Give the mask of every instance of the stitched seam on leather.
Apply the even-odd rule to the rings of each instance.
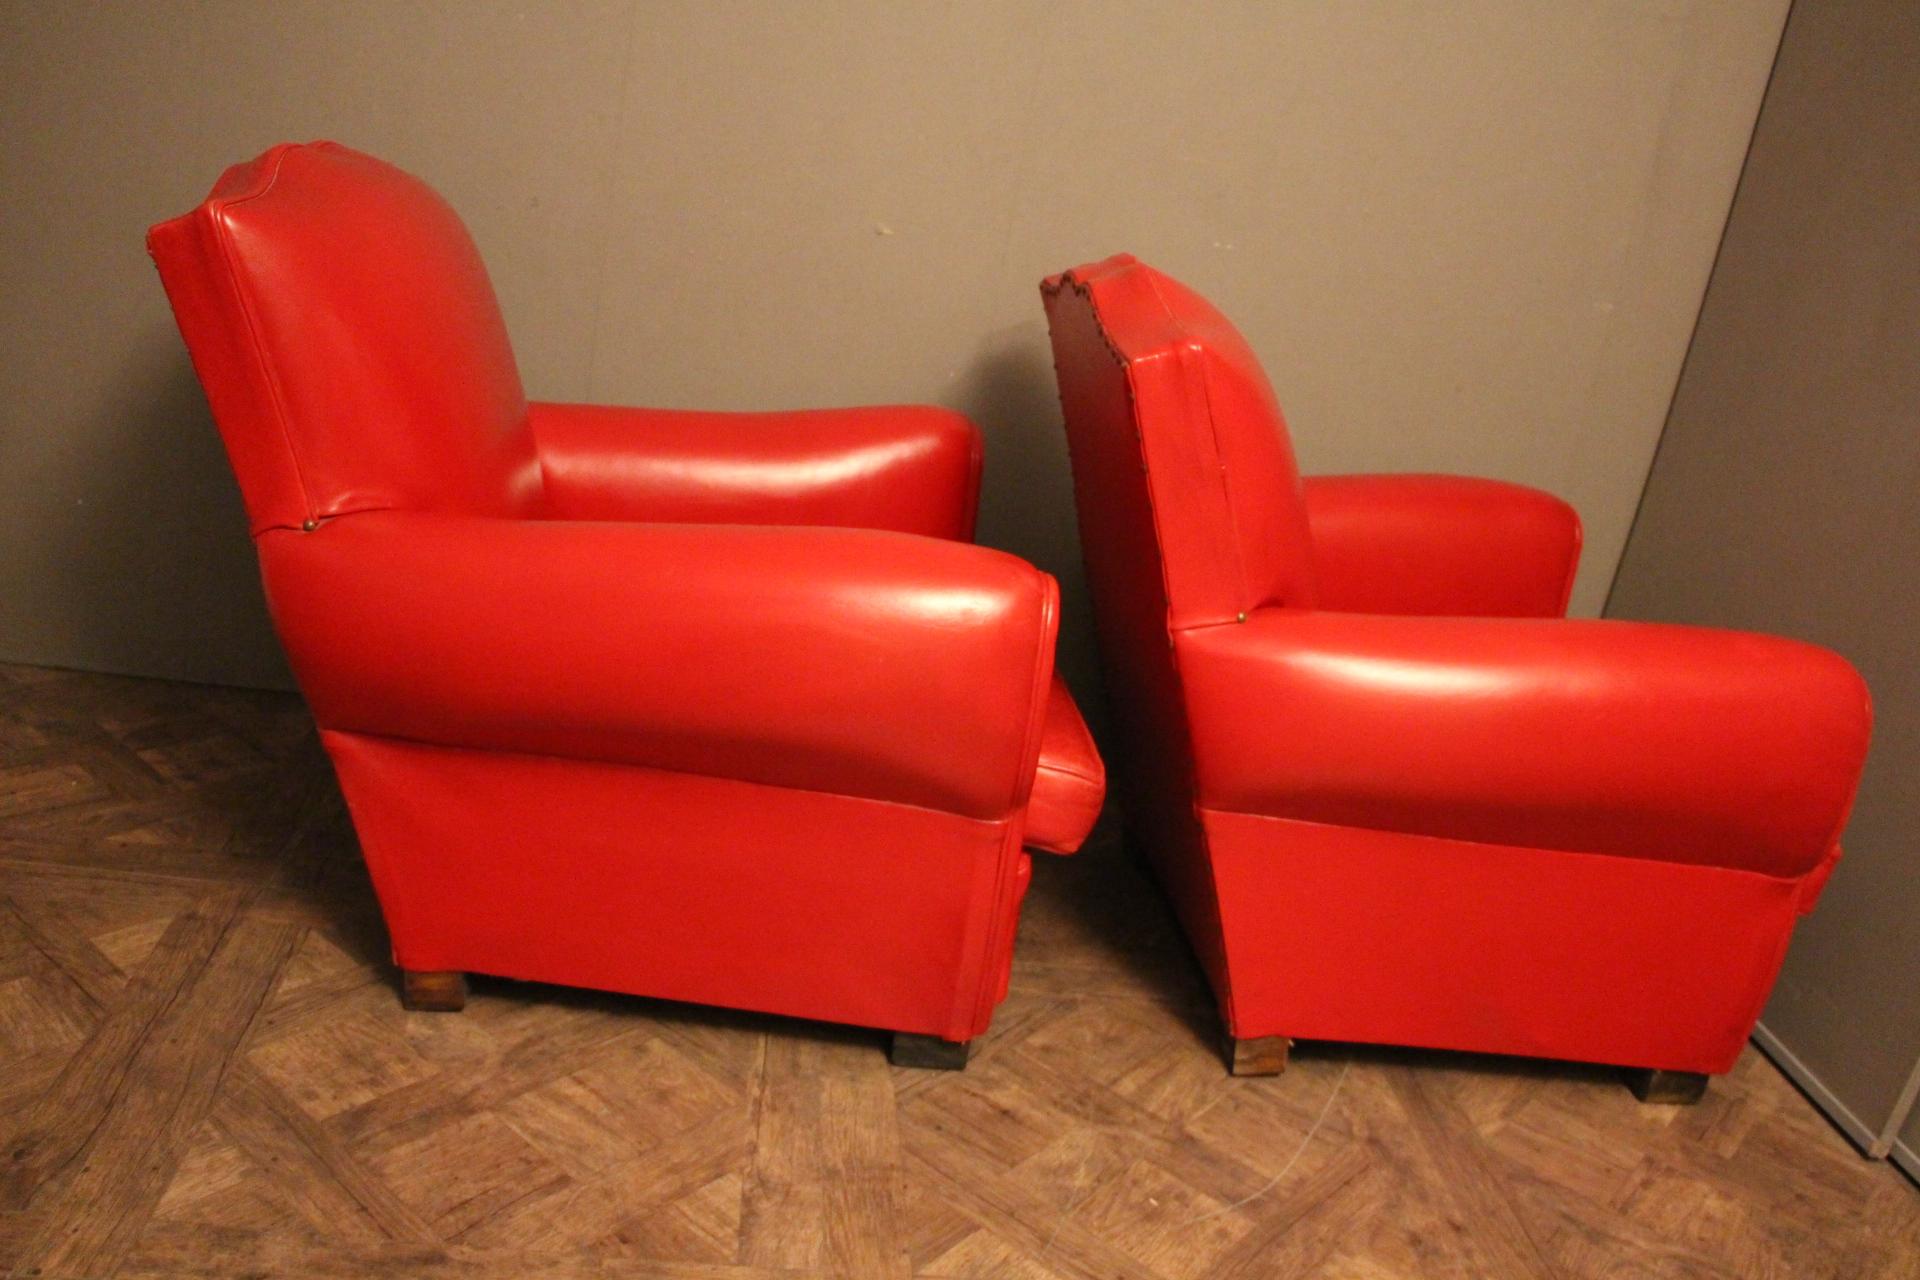
[[[1568,608],[1578,571],[1584,544],[1584,526],[1575,510],[1573,514],[1574,522],[1572,544],[1570,550],[1568,567],[1559,602],[1558,616],[1564,616]]]
[[[542,485],[542,499],[541,510],[551,519],[553,515],[554,503],[550,494],[555,483],[550,468],[548,450],[544,447],[539,427],[540,414],[536,414],[536,408],[546,403],[530,400],[527,403],[527,430],[532,443],[537,468],[540,473]]]
[[[230,209],[265,196],[274,188],[286,158],[294,148],[288,147],[280,153],[266,182],[259,190],[233,200],[223,201],[209,210],[209,219],[231,289],[246,327],[250,346],[269,396],[300,494],[303,509],[308,519],[314,515],[314,505],[305,478],[305,470],[288,424],[283,395],[277,375],[267,360],[250,298],[240,280],[224,215]],[[272,525],[268,528],[294,526]]]
[[[389,512],[394,508],[382,505],[344,507],[328,511],[323,518],[332,520],[360,514],[375,514]],[[294,532],[305,532],[297,526],[275,525],[255,535],[256,539],[266,532],[274,530]]]
[[[1602,858],[1614,861],[1673,867],[1683,867],[1750,876],[1785,885],[1796,885],[1817,871],[1820,864],[1800,873],[1780,874],[1716,863],[1684,862],[1649,856],[1536,846],[1513,845],[1383,827],[1364,827],[1309,818],[1228,808],[1217,805],[1196,803],[1196,811],[1273,822],[1293,823],[1343,831],[1360,831],[1383,836],[1436,840],[1453,844],[1517,850],[1552,857]]]
[[[1229,490],[1221,446],[1218,416],[1215,410],[1211,375],[1203,362],[1198,369],[1201,397],[1205,405],[1208,433],[1212,448],[1215,475],[1226,520],[1231,535],[1233,571],[1239,586],[1239,597],[1234,603],[1234,612],[1240,612],[1244,604],[1252,603],[1252,593],[1246,577],[1245,556],[1240,552],[1244,543]],[[1147,277],[1147,284],[1176,331],[1183,335],[1187,333],[1185,326],[1180,324],[1159,288],[1157,281],[1151,273]],[[1184,382],[1192,374],[1191,357],[1200,350],[1197,346],[1181,345],[1174,352]]]
[[[1799,894],[1796,886],[1788,903],[1789,916],[1776,941],[1765,981],[1761,983],[1749,1002],[1742,1018],[1743,1033],[1736,1037],[1732,1058],[1737,1058],[1739,1051],[1745,1044],[1773,992],[1794,933],[1794,927],[1803,912],[1797,911]],[[1727,1070],[1733,1064],[1729,1060]]]
[[[1190,814],[1219,933],[1221,990],[1217,993],[1230,1029],[1238,1024],[1238,1015],[1233,997],[1231,973],[1233,968],[1228,951],[1228,933],[1225,916],[1225,905],[1216,873],[1212,841],[1204,819],[1205,808],[1201,803],[1196,753],[1194,749],[1190,707],[1181,670],[1180,647],[1170,644],[1170,661],[1180,702],[1181,720],[1187,734]]]
[[[1015,833],[1008,849],[999,857],[987,909],[993,913],[988,920],[984,956],[973,999],[967,1002],[964,988],[956,992],[954,1015],[957,1023],[962,1010],[971,1004],[973,1016],[965,1021],[969,1025],[990,1019],[997,982],[997,969],[984,960],[995,955],[1002,939],[998,907],[1020,854],[1026,816],[1032,802],[1031,783],[1038,770],[1057,645],[1059,591],[1055,579],[1036,570],[1043,583],[1041,639],[1036,648],[1030,694],[1032,701],[1023,749],[1016,770],[1012,795],[1018,795],[1022,781],[1027,782],[1027,800],[1012,811],[1021,818],[1021,829]],[[1017,918],[1008,927],[1017,927]]]
[[[1810,913],[1815,907],[1844,852],[1840,843],[1837,839],[1829,843],[1827,851],[1816,865],[1801,876],[1798,882],[1797,903],[1798,913],[1803,916]]]
[[[1006,823],[1024,811],[1024,806],[994,818],[984,818],[906,801],[847,792],[839,792],[752,779],[595,756],[572,755],[515,748],[456,744],[386,732],[335,725],[319,725],[323,731],[423,748],[487,755],[511,756],[614,768],[627,768],[681,777],[695,778],[889,806],[953,819],[957,821],[993,826]]]
[[[1093,784],[1101,779],[1096,775],[1082,772],[1047,763],[1043,761],[1036,765],[1036,772],[1045,772]]]
[[[991,887],[983,909],[988,912],[980,970],[969,993],[964,971],[954,993],[950,1024],[971,1026],[990,1019],[993,995],[997,986],[997,971],[985,961],[997,953],[1002,933],[999,909],[1012,868],[1017,862],[1027,814],[1031,806],[1031,778],[1037,774],[1052,673],[1052,647],[1044,641],[1049,632],[1057,638],[1057,583],[1043,575],[1046,586],[1042,601],[1042,642],[1036,646],[1031,687],[1032,705],[1022,752],[1016,767],[1013,794],[1018,794],[1022,779],[1028,780],[1028,801],[1017,809],[1022,826],[997,860]]]
[[[998,992],[999,966],[992,962],[1003,948],[1010,952],[1018,922],[1019,901],[1015,900],[1003,937],[1001,903],[1009,894],[1009,882],[1015,878],[1018,863],[1023,854],[1025,813],[1023,809],[1019,825],[1009,823],[996,859],[991,887],[983,906],[969,910],[983,910],[988,914],[982,944],[977,959],[962,952],[948,1026],[984,1030],[990,1023]],[[977,963],[978,970],[971,984],[967,981],[967,966]]]
[[[1864,781],[1864,763],[1860,769],[1856,769],[1852,786],[1847,791],[1840,809],[1838,818],[1826,841],[1828,848],[1838,847],[1857,803],[1860,789]],[[1859,684],[1863,703],[1864,739],[1861,745],[1862,759],[1871,745],[1874,714],[1871,692],[1862,679]]]
[[[1041,603],[1040,641],[1035,647],[1030,688],[1030,709],[1021,752],[1017,760],[1010,796],[1016,796],[1038,768],[1057,649],[1059,592],[1055,580],[1035,569],[1034,573],[1042,579],[1044,586]]]

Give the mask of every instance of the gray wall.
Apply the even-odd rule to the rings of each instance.
[[[1875,742],[1842,862],[1818,910],[1802,924],[1763,1024],[1859,1136],[1885,1137],[1920,1051],[1920,668],[1915,659],[1920,622],[1920,349],[1920,9],[1903,0],[1800,0],[1793,11],[1683,379],[1607,613],[1612,616],[1712,623],[1787,633],[1834,647],[1866,675],[1876,703]]]
[[[239,506],[140,240],[145,225],[197,202],[222,167],[281,139],[330,136],[390,158],[439,186],[468,219],[492,267],[531,391],[537,396],[733,408],[930,399],[971,412],[990,434],[982,539],[1023,553],[1064,579],[1069,671],[1084,678],[1088,654],[1066,467],[1036,286],[1042,274],[1125,248],[1191,281],[1239,319],[1271,366],[1309,469],[1454,469],[1535,482],[1570,496],[1587,516],[1591,547],[1576,606],[1593,612],[1611,577],[1679,368],[1785,12],[1785,0],[1173,5],[1008,0],[937,7],[827,0],[806,4],[16,3],[0,5],[0,563],[0,659],[251,683],[285,679],[260,607]]]

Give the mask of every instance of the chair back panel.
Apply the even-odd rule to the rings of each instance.
[[[1186,718],[1169,640],[1170,593],[1163,545],[1169,533],[1179,539],[1185,529],[1169,530],[1155,519],[1154,480],[1145,464],[1136,416],[1137,379],[1143,367],[1131,364],[1109,341],[1086,286],[1071,275],[1048,280],[1042,287],[1071,460],[1077,519],[1107,697],[1119,729],[1109,754],[1128,796],[1128,824],[1154,854],[1190,844],[1198,835],[1192,819],[1192,758]]]
[[[474,244],[453,209],[423,182],[384,162],[332,143],[279,146],[226,172],[200,207],[151,229],[147,240],[239,479],[255,532],[363,510],[406,509],[494,516],[529,516],[541,502],[540,480],[522,385],[492,287]]]
[[[1044,285],[1074,467],[1092,474],[1128,468],[1144,474],[1141,484],[1081,496],[1082,522],[1094,517],[1083,544],[1090,575],[1113,581],[1107,602],[1157,582],[1165,602],[1164,628],[1232,623],[1242,614],[1266,606],[1312,607],[1314,601],[1313,560],[1298,472],[1282,414],[1260,364],[1235,328],[1203,298],[1176,281],[1124,255],[1066,273]]]

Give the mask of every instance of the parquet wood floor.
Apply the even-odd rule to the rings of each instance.
[[[406,1014],[398,1005],[379,919],[331,777],[297,701],[284,696],[0,666],[0,1268],[21,1276],[626,1277],[745,1280],[823,1276],[1131,1280],[1252,1277],[1920,1277],[1920,1195],[1895,1172],[1861,1158],[1754,1052],[1696,1108],[1644,1107],[1601,1068],[1307,1044],[1279,1079],[1230,1079],[1216,1056],[1212,1009],[1156,892],[1107,840],[1076,860],[1038,859],[1010,997],[964,1074],[891,1069],[879,1033],[478,978],[465,1014]]]

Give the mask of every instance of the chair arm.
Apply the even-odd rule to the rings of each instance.
[[[1032,783],[1058,625],[1054,580],[1010,555],[955,542],[863,530],[539,522],[382,512],[338,517],[312,532],[270,531],[258,540],[270,607],[296,673],[321,727],[471,748],[601,760],[912,804],[974,818],[1000,820],[1024,804]]]
[[[535,403],[529,409],[551,515],[563,519],[838,526],[883,529],[965,541],[972,538],[982,458],[981,434],[963,415],[931,406],[902,406],[764,413],[728,413]]]
[[[1304,487],[1321,608],[1347,612],[1425,615],[1555,617],[1564,614],[1583,540],[1581,522],[1572,507],[1552,494],[1518,485],[1485,479],[1432,475],[1356,475],[1307,478]]]
[[[1865,684],[1845,659],[1812,645],[1756,634],[1642,623],[1550,620],[1431,618],[1262,610],[1246,622],[1178,632],[1177,660],[1189,705],[1200,803],[1211,808],[1485,842],[1733,866],[1789,877],[1813,869],[1836,842],[1860,774],[1871,720]]]

